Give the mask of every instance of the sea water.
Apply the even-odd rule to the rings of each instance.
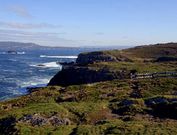
[[[64,62],[71,62],[76,60],[78,54],[82,52],[96,50],[94,49],[74,48],[68,49],[54,48],[56,49],[52,49],[30,50],[21,50],[16,53],[9,53],[6,51],[0,50],[0,100],[3,100],[15,97],[26,94],[27,92],[26,88],[31,87],[46,86],[47,84],[54,75],[62,69],[62,66],[57,63]]]

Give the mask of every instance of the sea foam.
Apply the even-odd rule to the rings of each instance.
[[[23,55],[27,53],[23,51],[21,52],[0,52],[0,54],[10,54],[19,55]]]
[[[40,55],[41,58],[59,58],[72,59],[77,59],[79,57],[77,56],[52,56],[44,55]]]
[[[44,63],[29,65],[33,67],[47,68],[60,68],[61,70],[62,66],[56,62],[46,62],[48,63]]]

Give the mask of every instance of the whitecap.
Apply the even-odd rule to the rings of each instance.
[[[42,79],[37,77],[33,77],[33,78],[30,79],[32,80],[26,80],[25,82],[21,82],[21,84],[19,84],[21,88],[31,87],[38,86],[40,85],[41,87],[42,85],[45,86],[49,83],[50,78],[48,78]]]
[[[68,59],[77,59],[79,57],[77,56],[52,56],[44,55],[40,55],[41,58],[59,58],[63,59],[61,58],[65,59],[63,58]]]
[[[22,54],[26,54],[26,52],[22,51],[24,52],[17,52],[17,54],[24,55]]]
[[[23,55],[27,53],[23,51],[22,52],[18,52],[14,51],[15,52],[10,52],[6,51],[8,52],[0,52],[0,54],[14,54],[14,55],[18,54],[19,55]]]
[[[28,93],[28,92],[27,88],[34,87],[43,87],[47,86],[47,85],[49,82],[50,78],[46,78],[42,79],[38,77],[34,77],[30,78],[30,80],[26,80],[25,82],[22,82],[18,84],[19,86],[18,92],[19,90],[19,92],[24,94]]]
[[[30,66],[34,67],[47,68],[60,68],[61,70],[62,66],[56,62],[48,62],[46,63],[42,63],[30,65]]]

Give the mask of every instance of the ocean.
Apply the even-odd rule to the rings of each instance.
[[[16,53],[12,52],[9,53],[6,51],[1,50],[0,53],[0,100],[4,100],[27,94],[27,92],[26,88],[29,87],[33,87],[46,86],[47,84],[50,80],[56,73],[62,69],[62,66],[57,62],[71,62],[76,60],[78,54],[82,52],[93,51],[98,50],[100,49],[82,48],[54,48],[56,49],[52,49],[30,50],[21,50]]]

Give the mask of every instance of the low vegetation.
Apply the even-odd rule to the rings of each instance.
[[[115,57],[120,57],[120,54],[126,56],[132,56],[133,60],[131,61],[99,61],[80,66],[86,66],[95,70],[107,68],[110,72],[117,71],[125,71],[127,78],[116,79],[75,85],[59,86],[50,86],[42,88],[31,89],[29,94],[21,97],[0,103],[0,133],[5,135],[9,134],[36,135],[47,134],[59,135],[57,134],[66,135],[86,135],[115,134],[145,134],[150,135],[154,134],[175,135],[177,134],[177,79],[174,77],[150,78],[138,79],[131,79],[128,74],[133,70],[140,73],[153,72],[177,71],[176,61],[167,61],[158,63],[152,60],[157,58],[154,53],[149,54],[150,49],[139,47],[131,49],[131,53],[126,50],[120,51],[117,55],[117,50],[104,52]],[[173,53],[174,48],[170,43],[169,49],[165,50],[173,50],[169,54]],[[154,52],[157,53],[158,47],[162,45],[158,45]],[[160,49],[159,57],[164,50]],[[146,61],[149,57],[152,61]],[[143,54],[142,51],[147,50]],[[135,53],[140,53],[136,55]]]

